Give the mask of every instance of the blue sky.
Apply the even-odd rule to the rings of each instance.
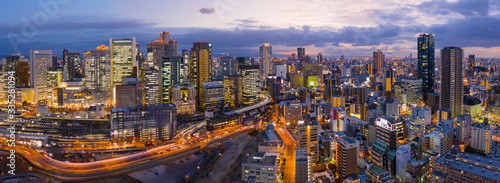
[[[146,52],[145,43],[155,41],[162,30],[172,32],[172,39],[179,41],[179,49],[189,49],[193,42],[202,41],[209,41],[213,43],[213,51],[215,55],[258,56],[258,45],[267,42],[272,43],[274,56],[282,56],[296,51],[296,47],[305,46],[307,54],[321,53],[328,57],[344,55],[348,57],[370,56],[372,51],[379,49],[385,52],[387,57],[403,57],[411,54],[416,55],[416,38],[419,33],[435,33],[437,49],[447,46],[459,46],[465,49],[465,54],[476,54],[476,57],[500,57],[500,2],[493,0],[436,0],[426,1],[414,0],[400,1],[378,0],[254,0],[250,1],[236,0],[137,1],[127,0],[98,1],[92,0],[83,1],[65,0],[36,0],[34,1],[5,1],[0,9],[0,56],[9,55],[17,51],[27,56],[30,49],[50,49],[59,57],[62,53],[62,49],[67,48],[72,52],[91,50],[102,44],[108,44],[110,38],[122,39],[136,37],[141,46],[141,51]],[[43,7],[47,2],[56,6]]]

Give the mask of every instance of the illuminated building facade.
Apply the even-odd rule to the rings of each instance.
[[[359,153],[359,141],[356,140],[350,137],[340,137],[337,142],[336,145],[336,159],[337,171],[339,174],[339,176],[342,180],[348,176],[346,175],[355,174],[357,173],[357,161]]]
[[[113,87],[122,83],[124,77],[132,76],[132,71],[134,66],[138,66],[137,59],[137,55],[140,49],[135,37],[131,39],[125,39],[119,40],[110,38],[109,44],[111,49],[111,75]]]
[[[426,104],[428,102],[427,98],[429,94],[434,92],[435,72],[435,43],[434,38],[432,34],[420,34],[417,40],[418,42],[418,58],[417,78],[422,79],[423,81],[423,98]]]
[[[143,70],[144,76],[143,89],[144,101],[145,105],[148,105],[159,104],[160,100],[160,96],[159,91],[160,93],[159,80],[159,72],[158,70],[153,68],[148,65],[146,65],[144,71]]]
[[[373,69],[375,73],[380,73],[382,70],[383,60],[385,59],[384,56],[383,52],[379,50],[373,52],[373,60],[372,65],[373,63]]]
[[[204,82],[202,86],[201,95],[197,96],[201,99],[204,110],[219,112],[223,110],[225,101],[224,100],[224,86],[222,81],[212,81],[210,82]]]
[[[441,79],[440,96],[439,105],[441,109],[447,109],[452,111],[451,117],[455,118],[463,113],[463,82],[463,50],[458,47],[446,47],[441,50]]]
[[[298,148],[302,148],[307,149],[307,153],[311,155],[314,162],[319,160],[319,136],[321,131],[321,127],[317,121],[310,121],[300,124],[299,124],[297,129],[299,137],[298,142]]]
[[[117,108],[112,108],[110,113],[111,127],[111,137],[118,140],[133,141],[164,140],[171,140],[175,136],[177,121],[177,117],[176,106],[172,104],[157,104],[159,105],[141,106],[143,105]]]
[[[272,47],[269,43],[265,43],[262,45],[260,45],[259,49],[260,53],[259,58],[260,60],[259,65],[263,67],[260,68],[263,76],[266,76],[271,73],[272,61],[273,56],[272,55]]]
[[[68,75],[67,81],[68,80],[72,81],[73,80],[76,78],[83,78],[84,73],[82,72],[83,70],[81,65],[82,65],[81,61],[80,54],[79,52],[75,52],[73,53],[67,53],[65,56],[66,64]]]
[[[64,81],[66,82],[61,82],[60,87],[56,88],[52,90],[52,105],[55,107],[79,108],[86,107],[93,103],[93,97],[90,91],[85,88],[83,81]]]
[[[18,63],[17,62],[16,75],[16,84],[17,86],[26,87],[30,86],[30,62],[26,59],[20,59]]]
[[[261,92],[260,86],[259,69],[259,65],[243,65],[239,67],[241,68],[240,69],[242,81],[242,92],[243,100],[244,104],[250,104],[255,102],[259,100],[260,90]]]
[[[234,75],[236,74],[237,68],[237,64],[235,58],[236,57],[230,56],[223,56],[219,57],[220,66],[220,71],[223,76]]]
[[[193,84],[189,83],[190,84],[177,84],[172,87],[172,99],[173,103],[177,108],[177,114],[182,115],[187,115],[194,114],[196,109],[195,107],[196,103],[195,89]]]
[[[85,64],[85,79],[86,87],[92,92],[95,103],[102,103],[100,104],[112,103],[113,92],[111,65],[111,56],[110,47],[103,45],[97,46],[95,51],[84,51],[83,57]]]
[[[171,39],[171,35],[169,31],[165,31],[161,33],[160,34],[159,39],[151,43],[147,43],[147,55],[148,59],[147,59],[150,64],[150,66],[156,68],[154,69],[158,69],[160,68],[163,61],[163,57],[176,56],[178,56],[178,52],[177,49],[178,45],[177,41]]]
[[[227,107],[228,107],[232,108],[241,106],[243,104],[242,85],[243,87],[242,78],[239,76],[223,76],[223,80],[225,100]]]
[[[190,82],[195,86],[196,94],[197,98],[196,107],[203,107],[202,105],[203,103],[201,99],[201,92],[203,83],[210,81],[211,68],[212,56],[212,44],[209,42],[194,42],[189,55],[189,76]]]
[[[30,50],[30,65],[29,63],[30,69],[30,86],[34,88],[34,102],[39,103],[37,102],[42,102],[42,103],[46,102],[47,96],[47,74],[48,68],[52,66],[52,50]]]
[[[294,127],[298,126],[298,124],[299,120],[304,118],[308,113],[308,108],[306,104],[304,103],[300,103],[300,101],[281,101],[278,105],[279,111],[278,109],[279,113],[278,116],[280,123],[284,124],[290,127]]]
[[[306,87],[310,88],[319,87],[323,82],[323,65],[320,63],[305,63],[303,66],[303,82],[304,82],[303,86]]]
[[[160,90],[161,96],[161,101],[158,103],[171,103],[171,93],[170,91],[172,86],[176,84],[180,84],[184,83],[184,64],[183,57],[175,56],[172,56],[168,57],[163,57],[161,69],[161,80],[159,88],[161,91]]]

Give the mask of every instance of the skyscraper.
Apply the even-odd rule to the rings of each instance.
[[[272,56],[272,46],[268,43],[264,43],[262,46],[261,44],[259,48],[260,50],[260,56],[259,56],[261,68],[262,75],[266,76],[267,75],[271,72]]]
[[[373,52],[373,70],[377,73],[381,71],[382,69],[382,62],[384,58],[383,57],[383,52],[379,50]]]
[[[468,62],[466,64],[466,73],[469,75],[473,75],[474,70],[473,69],[474,65],[475,67],[475,55],[469,55],[468,60]]]
[[[240,66],[240,74],[242,78],[242,82],[243,84],[242,88],[242,92],[244,104],[250,104],[255,102],[258,101],[260,92],[260,86],[259,69],[259,65],[244,65]]]
[[[434,92],[435,67],[435,60],[434,62],[435,53],[434,38],[432,34],[420,34],[418,38],[418,60],[417,77],[423,80],[422,90],[423,98],[426,104],[428,101],[428,94]]]
[[[162,60],[162,64],[160,69],[161,77],[159,89],[160,89],[161,100],[163,100],[158,103],[172,103],[171,99],[172,99],[171,93],[170,91],[172,86],[176,84],[183,84],[184,82],[184,64],[183,57],[175,56],[171,56],[169,57],[163,57]]]
[[[336,157],[337,171],[339,173],[339,177],[343,180],[348,175],[357,173],[357,160],[359,152],[359,141],[356,140],[350,137],[345,136],[337,139],[336,153]]]
[[[51,67],[52,63],[52,50],[30,50],[30,58],[29,56],[30,64],[30,86],[34,87],[34,102],[38,102],[47,98],[47,75],[48,67]]]
[[[439,105],[441,109],[447,109],[452,112],[451,117],[454,118],[462,114],[463,112],[463,67],[462,69],[463,50],[458,47],[446,47],[441,50],[441,79],[440,96]]]
[[[318,53],[317,58],[318,63],[323,63],[323,57],[321,53]]]
[[[136,43],[136,39],[134,36],[132,39],[128,39],[116,40],[111,37],[109,42],[111,50],[111,68],[112,66],[111,74],[113,86],[117,85],[122,83],[124,77],[131,76],[134,65],[136,68],[138,65],[136,58],[140,46]]]
[[[30,86],[30,63],[27,59],[23,58],[25,59],[20,59],[17,64],[16,73],[17,74],[16,79],[16,84],[17,86],[26,87]]]
[[[298,144],[298,148],[303,148],[307,150],[307,154],[311,155],[314,161],[318,161],[319,159],[319,137],[321,130],[321,128],[320,124],[316,121],[308,121],[310,122],[304,123],[299,125],[297,129],[299,136]]]
[[[297,48],[297,59],[301,62],[303,62],[305,59],[305,48],[301,47]]]
[[[191,83],[195,85],[196,94],[197,98],[196,107],[202,107],[201,94],[201,86],[204,84],[202,83],[210,81],[211,66],[212,54],[212,44],[209,42],[194,42],[189,55],[190,59],[189,64],[190,74],[189,78]]]
[[[159,39],[153,42],[149,43],[147,43],[148,62],[152,63],[151,65],[158,69],[161,67],[163,57],[174,56],[178,56],[177,48],[178,44],[177,41],[171,39],[171,34],[167,31],[165,31],[160,33]]]
[[[385,79],[384,83],[385,91],[390,91],[394,90],[395,74],[394,70],[391,68],[385,71]]]
[[[66,63],[65,67],[66,65],[68,72],[68,76],[67,80],[73,80],[76,78],[82,78],[83,76],[81,65],[80,54],[79,52],[75,52],[73,53],[66,53],[66,59],[65,57]]]
[[[184,67],[185,75],[184,73],[185,78],[185,82],[189,82],[189,74],[190,76],[189,71],[190,73],[189,64],[190,59],[189,56],[189,50],[187,49],[183,49],[182,52],[182,56],[184,60]]]
[[[234,57],[230,56],[223,56],[219,57],[220,64],[219,68],[220,67],[221,74],[225,76],[231,75],[235,75],[236,73],[236,65],[237,65]]]
[[[112,96],[112,92],[111,67],[111,56],[110,47],[103,45],[96,47],[96,51],[84,51],[83,57],[85,64],[85,79],[86,87],[90,89],[92,92],[95,103],[100,103],[111,102]]]

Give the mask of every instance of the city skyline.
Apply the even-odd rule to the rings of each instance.
[[[252,2],[219,0],[211,2],[193,1],[194,6],[189,6],[189,2],[145,2],[140,6],[134,6],[129,3],[108,2],[99,4],[68,1],[47,1],[58,2],[55,6],[42,6],[37,3],[25,4],[21,10],[15,9],[3,11],[7,15],[0,17],[0,25],[6,28],[0,31],[0,43],[0,55],[5,56],[22,51],[26,56],[30,49],[50,49],[59,57],[63,49],[67,48],[72,52],[87,51],[107,42],[109,38],[120,39],[137,37],[137,42],[144,46],[140,51],[144,53],[146,43],[156,40],[158,32],[168,30],[179,43],[179,49],[189,49],[193,42],[208,41],[214,43],[214,56],[225,55],[258,57],[258,45],[269,42],[274,48],[274,56],[283,57],[295,51],[296,47],[305,47],[307,55],[321,53],[327,57],[369,57],[372,51],[378,49],[384,51],[387,58],[407,56],[411,53],[416,56],[417,45],[413,42],[419,33],[430,33],[435,35],[437,49],[449,46],[458,46],[465,50],[464,55],[475,54],[477,58],[499,57],[500,46],[498,29],[500,25],[499,3],[494,1],[472,1],[468,0],[448,1],[439,0],[431,1],[413,1],[394,3],[387,1],[374,3],[369,1],[355,3],[345,2],[286,0],[270,3],[259,1]],[[172,6],[179,7],[163,11],[158,7]],[[19,5],[14,2],[6,2],[6,7]],[[132,15],[128,12],[144,12]],[[34,27],[34,31],[29,30]]]

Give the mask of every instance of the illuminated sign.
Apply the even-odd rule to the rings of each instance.
[[[392,124],[387,120],[383,118],[377,118],[376,123],[376,125],[380,127],[391,131],[395,131],[396,129],[396,124]]]

